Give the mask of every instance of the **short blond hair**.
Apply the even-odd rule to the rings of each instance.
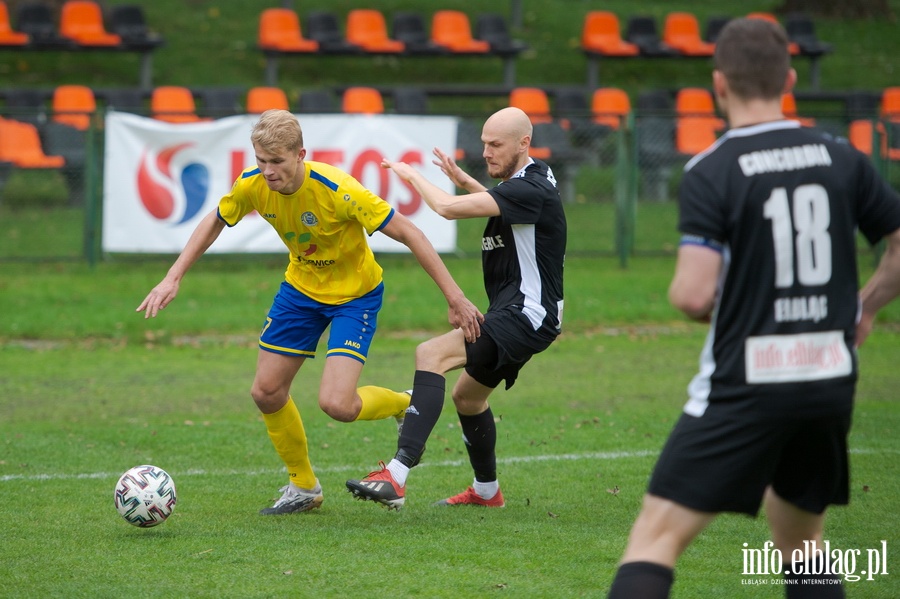
[[[252,129],[251,136],[251,143],[267,151],[289,150],[293,152],[299,151],[303,146],[303,137],[301,127],[296,117],[290,111],[279,109],[271,109],[262,113],[259,119]]]

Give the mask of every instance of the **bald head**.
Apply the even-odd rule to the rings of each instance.
[[[529,118],[525,112],[518,108],[514,107],[506,107],[496,112],[485,122],[484,129],[486,130],[490,129],[500,135],[507,136],[517,139],[527,136],[530,138],[532,134],[532,125]]]
[[[487,119],[482,130],[482,141],[484,145],[484,155],[490,177],[506,180],[527,164],[529,156],[528,151],[530,145],[532,133],[532,126],[529,118],[520,108],[508,107],[500,110]]]

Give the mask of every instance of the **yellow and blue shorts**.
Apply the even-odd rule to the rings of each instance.
[[[377,316],[382,304],[384,287],[382,283],[365,295],[340,305],[325,304],[308,297],[286,282],[282,282],[281,286],[273,301],[259,339],[259,347],[263,350],[286,355],[308,358],[315,358],[318,343],[326,328],[331,325],[326,356],[344,356],[356,359],[364,363],[377,326]]]

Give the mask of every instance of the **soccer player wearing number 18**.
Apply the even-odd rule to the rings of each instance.
[[[900,198],[878,175],[867,158],[849,146],[782,117],[780,99],[797,78],[790,66],[785,33],[779,26],[760,20],[734,19],[717,40],[713,84],[719,106],[728,117],[730,131],[686,165],[679,196],[682,240],[669,296],[673,304],[694,319],[711,321],[698,372],[688,387],[689,399],[659,458],[609,597],[667,598],[677,557],[720,511],[756,515],[763,502],[776,547],[785,557],[810,540],[822,545],[824,514],[829,504],[847,504],[849,497],[847,442],[858,369],[855,349],[868,335],[876,311],[900,294]],[[887,237],[887,251],[872,278],[859,293],[856,259],[857,229],[872,243]],[[785,585],[787,598],[844,596],[838,578],[814,585],[799,579]],[[836,577],[801,573],[784,572],[791,579]],[[814,563],[807,572],[821,572]]]

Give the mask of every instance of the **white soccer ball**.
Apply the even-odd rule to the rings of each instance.
[[[122,474],[116,485],[114,496],[116,509],[127,522],[135,526],[146,528],[161,524],[172,514],[176,501],[176,491],[174,483],[170,475],[162,469],[152,465],[141,465],[132,468]]]

